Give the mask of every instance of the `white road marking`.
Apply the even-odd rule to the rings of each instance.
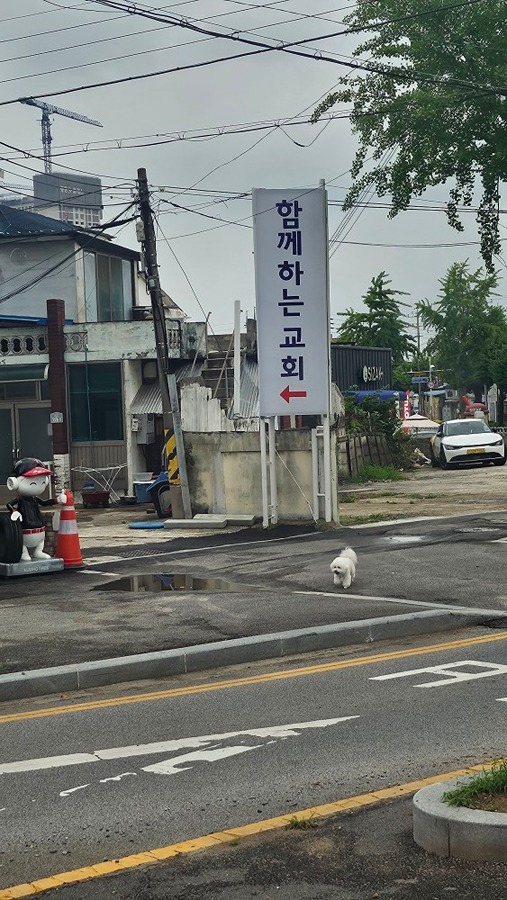
[[[148,772],[166,775],[177,774],[193,767],[182,763],[206,761],[211,762],[217,761],[256,749],[258,749],[264,745],[242,746],[236,746],[197,751],[193,753],[186,754],[145,767],[141,770]]]
[[[72,766],[97,761],[98,757],[93,754],[81,753],[67,755],[43,758],[38,758],[27,761],[23,760],[5,764],[0,764],[0,774],[39,770],[55,768],[62,766]]]
[[[90,569],[86,568],[87,569],[81,569],[75,570],[80,574],[89,574],[95,576],[111,577],[113,576],[118,578],[123,577],[120,573],[96,571],[94,569]],[[115,561],[119,561],[117,558]]]
[[[101,779],[99,783],[115,782],[119,782],[124,778],[128,776],[137,776],[137,772],[126,772],[119,775]]]
[[[494,664],[477,661],[464,660],[456,662],[390,674],[371,677],[369,680],[383,681],[413,676],[421,674],[442,675],[448,676],[439,680],[417,684],[412,686],[422,688],[429,688],[474,680],[497,675],[507,674],[507,665]],[[460,672],[458,668],[465,667],[475,667],[480,670],[476,672]]]
[[[80,785],[76,787],[64,790],[59,793],[60,798],[61,797],[66,797],[91,785],[88,783],[86,784]]]
[[[420,607],[429,608],[456,609],[456,605],[443,604],[421,601],[410,600],[405,598],[385,597],[373,595],[361,595],[352,593],[347,590],[345,594],[338,591],[302,591],[300,590],[292,592],[296,595],[305,595],[320,596],[334,598],[338,597],[341,599],[354,599],[367,601],[372,600],[382,602],[397,604],[403,604]]]
[[[4,763],[0,763],[0,774],[10,774],[91,763],[171,752],[189,748],[196,749],[227,740],[244,736],[251,736],[261,738],[286,738],[299,735],[301,731],[328,727],[360,717],[355,715],[328,719],[284,725],[264,727],[213,735],[197,736],[172,740],[98,750],[90,753],[71,754],[44,758],[30,759]]]

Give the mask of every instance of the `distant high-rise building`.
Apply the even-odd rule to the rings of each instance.
[[[101,181],[98,177],[63,173],[38,174],[33,177],[33,195],[29,194],[24,186],[14,185],[1,180],[3,173],[0,169],[0,203],[60,220],[86,229],[99,226],[102,218],[102,188]]]
[[[102,188],[101,181],[98,177],[66,173],[51,173],[47,174],[38,174],[33,177],[34,211],[85,228],[93,227],[100,224],[102,216]]]

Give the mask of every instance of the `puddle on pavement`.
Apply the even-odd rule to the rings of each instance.
[[[94,587],[93,590],[100,591],[110,590],[131,592],[135,593],[148,592],[175,591],[202,591],[243,592],[259,589],[255,586],[242,583],[235,583],[220,579],[197,577],[188,574],[158,573],[156,574],[147,574],[125,577]]]

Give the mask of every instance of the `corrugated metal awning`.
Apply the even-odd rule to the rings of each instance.
[[[162,414],[162,403],[159,382],[155,381],[154,383],[142,385],[133,400],[130,407],[130,413],[134,415],[147,414]]]
[[[143,384],[132,401],[129,412],[135,415],[147,413],[162,415],[162,406],[160,386],[158,380],[150,384]],[[196,378],[200,376],[203,366],[203,360],[197,360],[191,363],[186,363],[178,367],[174,373],[176,378],[178,384],[187,378]]]

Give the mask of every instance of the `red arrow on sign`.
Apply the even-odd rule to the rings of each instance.
[[[307,391],[290,391],[288,384],[280,394],[281,397],[288,403],[290,403],[290,399],[294,397],[307,397]]]

